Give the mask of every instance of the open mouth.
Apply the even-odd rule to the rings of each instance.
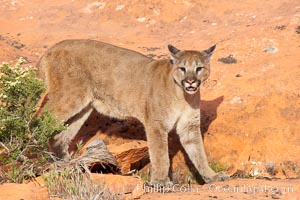
[[[194,80],[192,81],[182,81],[182,85],[186,93],[187,92],[189,94],[195,94],[198,90],[200,86],[201,82],[200,80]]]
[[[185,90],[190,91],[196,91],[198,89],[196,87],[190,86],[185,88],[187,89]]]

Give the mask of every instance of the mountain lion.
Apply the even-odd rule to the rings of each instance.
[[[69,144],[94,109],[105,115],[123,119],[130,117],[138,118],[144,125],[148,141],[150,159],[152,167],[151,176],[151,183],[167,185],[171,184],[168,174],[170,163],[168,153],[168,134],[172,129],[176,129],[183,147],[193,163],[206,182],[227,180],[229,176],[222,172],[217,174],[209,167],[200,130],[200,86],[208,77],[210,73],[210,58],[215,48],[215,45],[204,51],[182,51],[169,44],[168,48],[172,59],[160,60],[154,60],[136,52],[94,40],[66,40],[56,44],[45,53],[37,65],[39,77],[45,80],[48,90],[48,107],[55,116],[64,121],[71,121],[67,130],[63,131],[49,140],[49,146],[59,158],[65,158],[69,156],[68,152]]]

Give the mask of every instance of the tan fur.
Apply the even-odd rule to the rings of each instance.
[[[151,183],[169,184],[168,174],[169,168],[168,146],[167,141],[168,133],[175,127],[185,150],[206,182],[229,179],[227,175],[223,173],[217,174],[210,169],[207,160],[200,131],[199,85],[208,78],[210,71],[209,60],[215,46],[205,51],[181,51],[170,45],[169,49],[172,60],[153,60],[139,53],[97,41],[89,40],[66,40],[55,45],[45,53],[38,65],[38,75],[45,80],[48,88],[48,105],[55,116],[64,121],[71,119],[69,129],[60,133],[50,140],[50,146],[58,156],[64,158],[68,157],[68,148],[69,144],[93,109],[105,115],[124,119],[128,117],[134,117],[138,119],[144,124],[148,142],[150,158],[152,166]],[[195,81],[190,84],[186,81]],[[189,91],[188,86],[192,86]]]

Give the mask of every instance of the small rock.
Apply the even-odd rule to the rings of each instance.
[[[244,101],[240,98],[242,97],[236,96],[232,98],[229,103],[232,104],[238,103],[242,103]]]
[[[231,54],[229,56],[220,58],[219,57],[218,61],[226,64],[236,64],[237,63],[237,59],[233,57],[235,56]]]
[[[18,41],[16,41],[8,40],[6,43],[11,46],[17,49],[20,49],[25,47],[26,46]]]
[[[277,48],[273,46],[268,46],[270,47],[266,47],[263,51],[267,53],[277,53],[278,52],[278,48]]]
[[[241,77],[241,74],[236,74],[236,77]]]
[[[104,2],[93,2],[88,5],[91,7],[95,7],[99,9],[103,9],[105,7],[106,3]]]
[[[118,5],[115,10],[118,11],[119,11],[125,8],[125,5]]]
[[[279,25],[275,26],[275,29],[280,30],[285,30],[286,28],[286,26],[284,25]]]
[[[84,12],[88,13],[92,13],[92,9],[94,8],[103,9],[105,7],[106,3],[104,2],[91,2],[93,3],[89,3],[84,9]]]
[[[145,17],[141,17],[136,19],[138,20],[137,21],[139,22],[143,22],[147,19]]]

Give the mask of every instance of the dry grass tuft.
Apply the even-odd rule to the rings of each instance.
[[[119,199],[118,196],[111,191],[104,184],[102,185],[94,182],[92,176],[88,173],[83,173],[82,168],[88,169],[86,167],[78,164],[74,164],[73,166],[69,166],[65,168],[60,168],[62,167],[56,165],[52,165],[51,169],[48,174],[43,176],[45,182],[48,189],[50,199],[57,199],[55,198],[78,200],[114,200]]]

